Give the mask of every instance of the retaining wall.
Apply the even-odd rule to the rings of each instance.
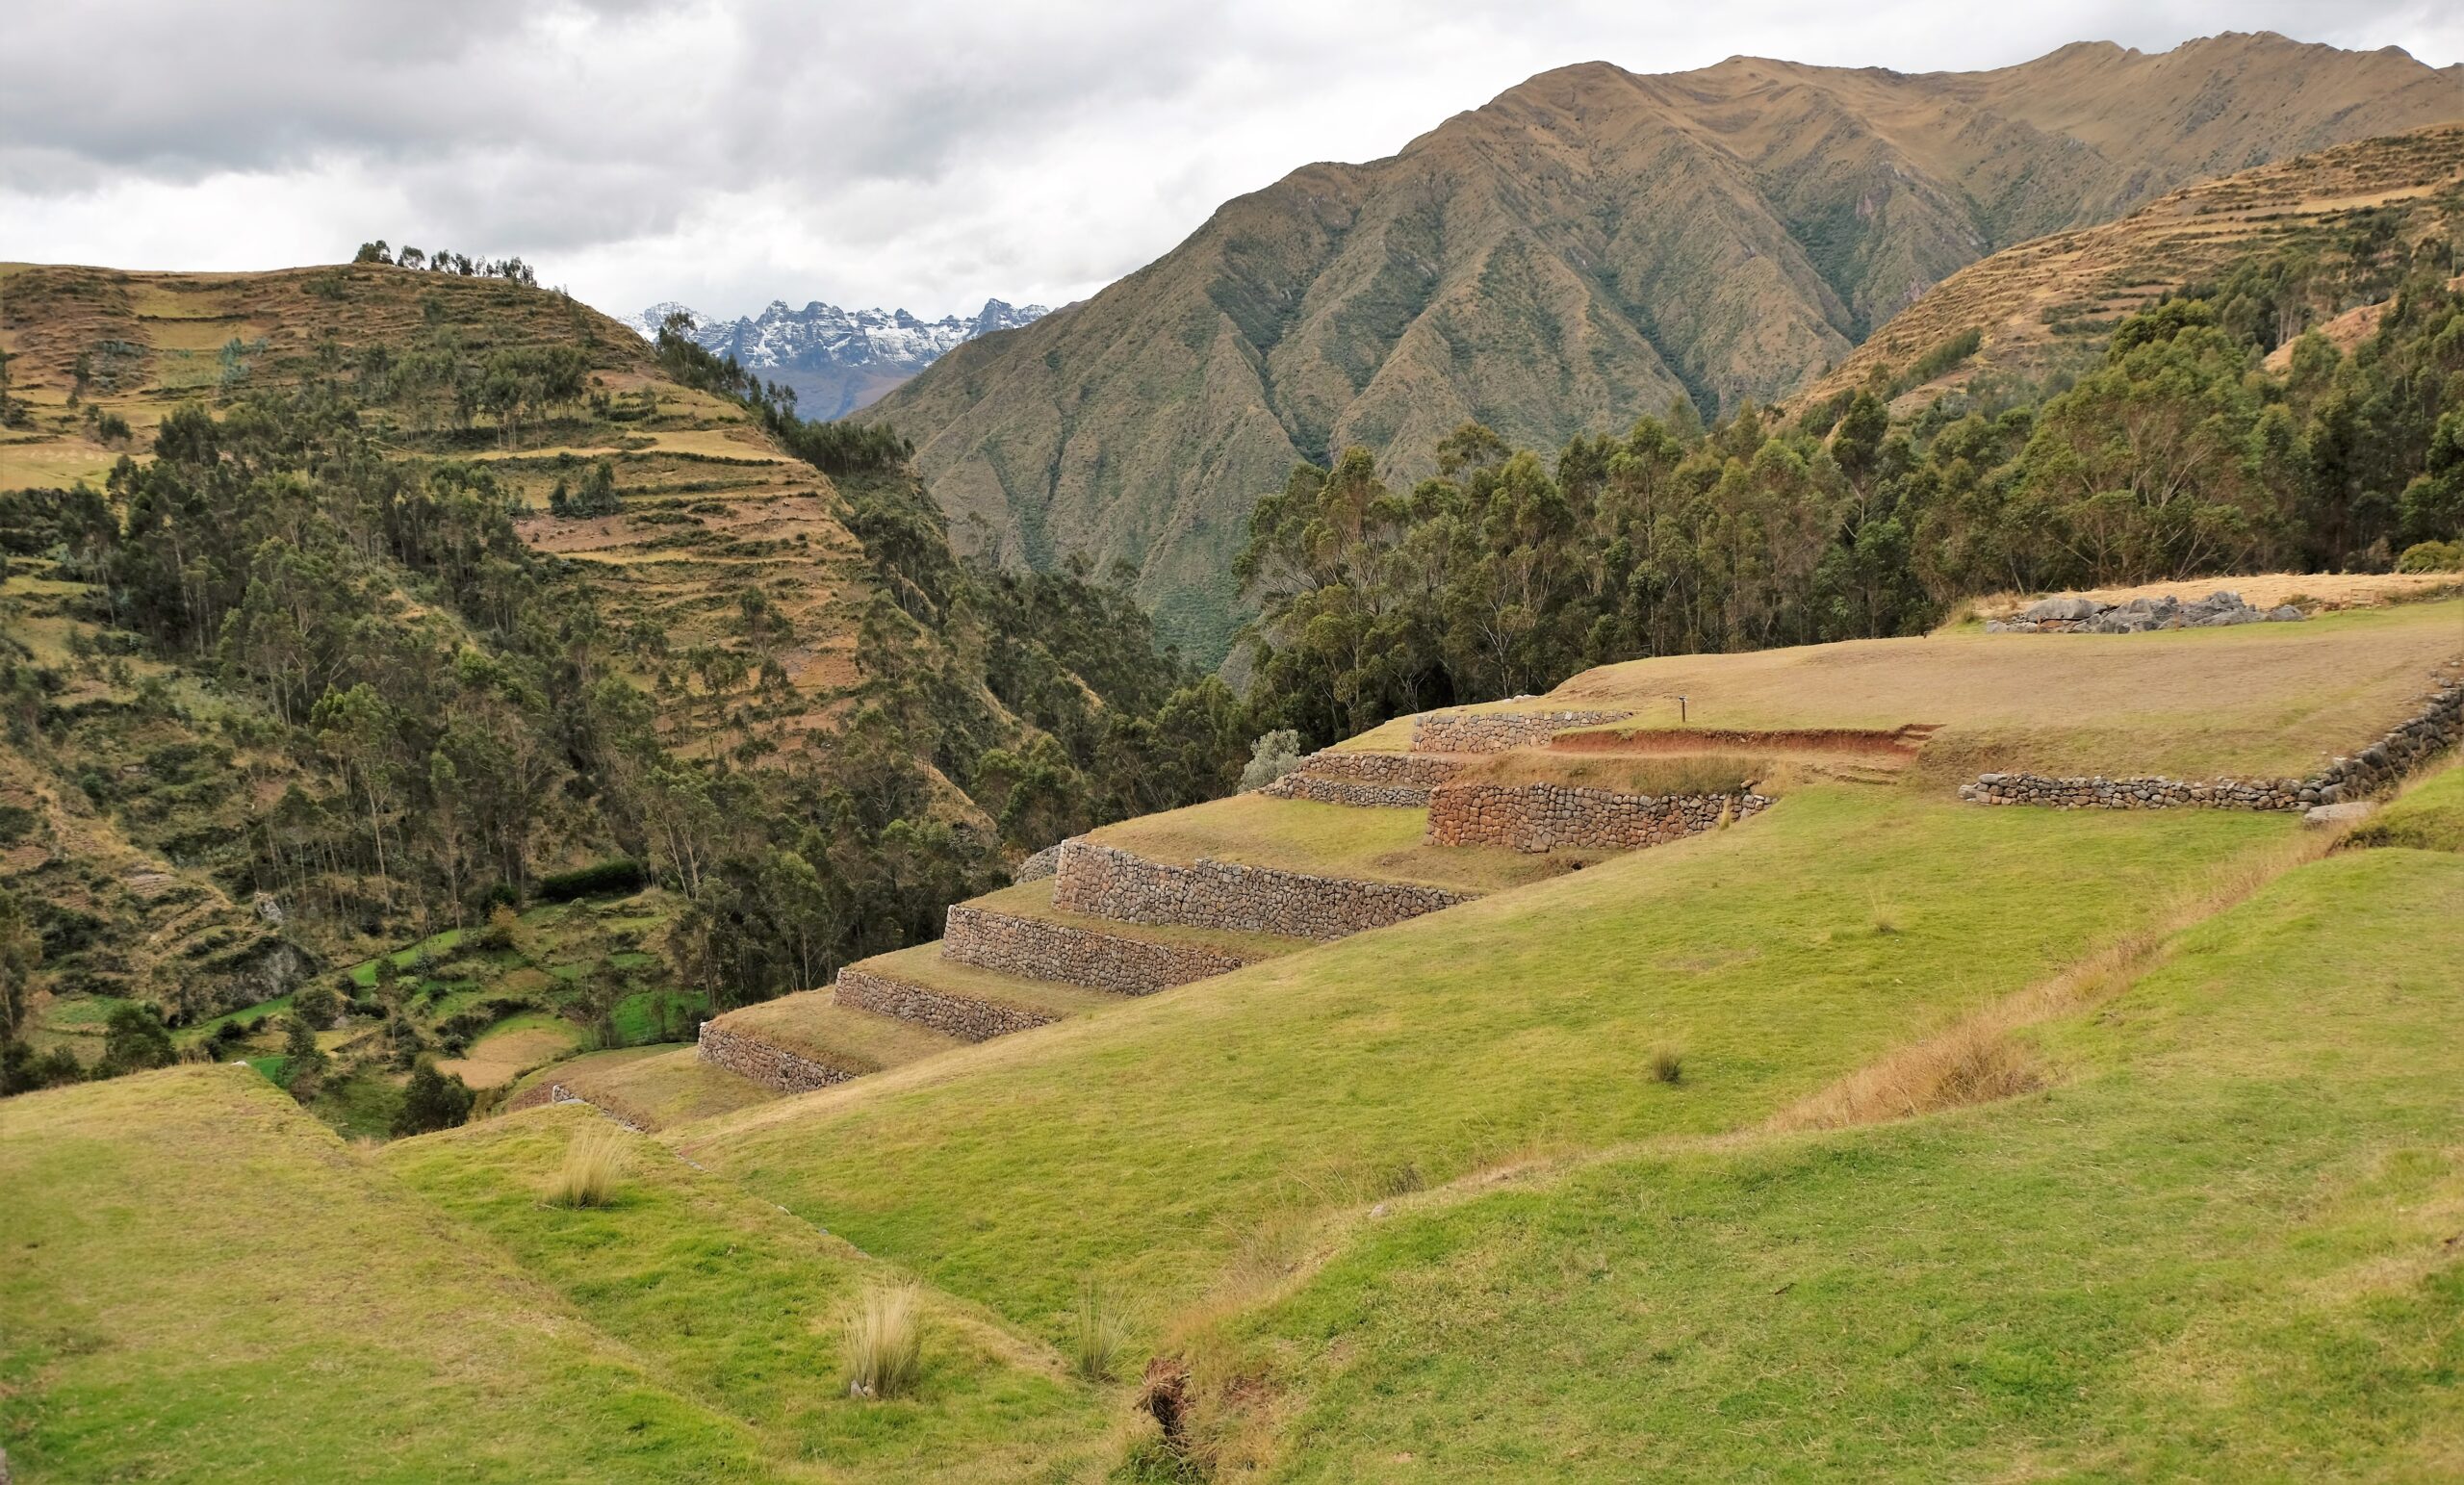
[[[982,1041],[1046,1024],[1060,1018],[1053,1013],[930,987],[851,967],[840,970],[833,994],[836,1004],[922,1025],[966,1041]]]
[[[1269,797],[1304,800],[1354,807],[1423,807],[1429,802],[1430,787],[1406,784],[1376,784],[1296,773],[1287,774],[1259,791]]]
[[[1065,911],[1131,922],[1184,925],[1328,940],[1383,926],[1469,900],[1468,895],[1424,885],[1327,877],[1204,859],[1187,866],[1149,861],[1126,852],[1082,840],[1065,842],[1056,880],[1055,906]]]
[[[698,1040],[699,1058],[768,1087],[790,1093],[808,1091],[849,1081],[860,1075],[857,1071],[827,1064],[752,1037],[725,1029],[718,1021],[704,1023]]]
[[[960,905],[948,909],[941,953],[952,960],[1027,978],[1064,983],[1120,994],[1141,995],[1225,973],[1254,961],[1249,958],[1207,945],[1156,942]]]
[[[2291,810],[2358,799],[2389,787],[2426,758],[2464,740],[2464,685],[2448,685],[2433,693],[2421,710],[2378,740],[2349,757],[2339,757],[2305,779],[2185,781],[2155,777],[2112,779],[2040,776],[2027,773],[1987,773],[1959,788],[1960,799],[1987,805],[2027,805],[2065,808],[2133,809],[2189,807]]]
[[[1434,712],[1414,719],[1411,748],[1416,752],[1451,753],[1496,752],[1546,744],[1556,731],[1629,720],[1633,714],[1629,711],[1563,711],[1510,713]]]
[[[1542,854],[1555,847],[1632,851],[1710,830],[1726,815],[1742,820],[1769,807],[1771,800],[1753,793],[1650,797],[1596,788],[1546,783],[1511,785],[1476,783],[1444,785],[1432,791],[1427,842],[1442,846],[1495,845]]]

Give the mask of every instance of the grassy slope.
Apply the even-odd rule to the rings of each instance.
[[[1422,843],[1427,828],[1426,809],[1360,808],[1248,793],[1122,822],[1090,832],[1088,838],[1155,860],[1187,863],[1202,858],[1322,875],[1420,883],[1473,893],[1496,890],[1556,877],[1599,857],[1597,853],[1525,854],[1502,847],[1430,847]]]
[[[7,1191],[6,1262],[0,1264],[0,1435],[21,1478],[651,1480],[760,1478],[752,1433],[675,1391],[484,1245],[364,1164],[277,1090],[242,1069],[194,1066],[0,1103],[0,1191]]]
[[[1551,1185],[1373,1224],[1363,1241],[1267,1319],[1268,1348],[1317,1389],[1292,1428],[1288,1473],[1300,1479],[1702,1476],[1979,1479],[2022,1477],[2447,1478],[2464,1467],[2464,1174],[2454,1140],[2464,1111],[2464,1043],[2452,1035],[2464,960],[2464,862],[2426,852],[2348,854],[2294,872],[2246,904],[2180,936],[2169,962],[2105,1008],[2043,1029],[2040,1043],[2065,1079],[2045,1094],[1903,1125],[1605,1163]]]
[[[1975,810],[1883,791],[1832,787],[1803,791],[1744,827],[1622,858],[1557,880],[851,1086],[672,1134],[692,1157],[1026,1325],[1051,1330],[1083,1273],[1116,1282],[1151,1327],[1289,1216],[1436,1180],[1534,1143],[1578,1146],[1748,1123],[1957,1011],[2004,993],[2148,919],[2171,885],[2195,885],[2203,870],[2283,842],[2296,827],[2282,818],[2199,813],[2128,817]],[[1682,1046],[1690,1075],[1680,1089],[1653,1083],[1645,1065],[1656,1044]]]
[[[2352,833],[2351,843],[2364,846],[2399,846],[2464,854],[2464,763],[2452,763],[2395,800]]]
[[[1064,1377],[1058,1358],[1031,1351],[960,1307],[937,1302],[927,1322],[926,1370],[915,1397],[877,1405],[851,1403],[839,1394],[839,1314],[864,1282],[887,1272],[838,1240],[683,1164],[655,1142],[634,1140],[618,1202],[605,1209],[574,1212],[542,1206],[535,1193],[556,1168],[569,1139],[596,1125],[595,1115],[568,1104],[387,1147],[385,1164],[453,1216],[484,1232],[597,1325],[644,1356],[681,1392],[751,1426],[777,1460],[823,1465],[828,1478],[1015,1478],[1082,1472],[1106,1427],[1093,1392]]]

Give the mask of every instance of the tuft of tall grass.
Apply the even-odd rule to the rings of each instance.
[[[1114,1378],[1116,1363],[1126,1343],[1126,1328],[1121,1316],[1098,1282],[1091,1277],[1081,1284],[1078,1307],[1071,1335],[1071,1358],[1079,1376],[1091,1381],[1108,1381]]]
[[[1673,1086],[1681,1082],[1683,1074],[1682,1054],[1671,1045],[1654,1048],[1650,1056],[1649,1065],[1653,1078],[1659,1083]]]
[[[845,1315],[843,1325],[845,1357],[844,1379],[849,1396],[879,1399],[911,1393],[921,1370],[921,1299],[919,1287],[912,1283],[877,1283],[868,1285]]]
[[[604,1207],[612,1201],[627,1153],[626,1136],[614,1125],[599,1124],[578,1133],[567,1145],[563,1162],[546,1189],[545,1199],[549,1205],[576,1209]]]

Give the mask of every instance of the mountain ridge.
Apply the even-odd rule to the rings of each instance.
[[[1601,62],[1551,69],[1443,122],[1378,162],[1311,165],[1225,204],[1172,250],[1085,303],[1013,335],[960,346],[878,406],[917,443],[919,463],[965,538],[1010,561],[1046,567],[1074,550],[1137,566],[1141,595],[1188,653],[1219,657],[1244,609],[1229,573],[1252,502],[1297,463],[1364,444],[1398,480],[1424,474],[1434,441],[1467,419],[1543,447],[1686,398],[1707,413],[1798,393],[1932,285],[2002,246],[2110,218],[2229,161],[2271,158],[2464,115],[2454,69],[2432,69],[2399,54],[2344,52],[2266,35],[2212,38],[2154,55],[2086,42],[1995,72],[1907,74],[1736,58],[1688,74],[1639,74]]]
[[[775,298],[758,313],[728,320],[706,316],[673,300],[654,304],[622,321],[653,341],[663,322],[677,311],[692,317],[696,344],[795,389],[805,414],[825,419],[843,417],[865,406],[962,342],[1030,323],[1050,312],[1044,305],[1014,306],[991,297],[972,316],[950,315],[929,321],[904,309],[846,309],[815,298],[799,309]]]

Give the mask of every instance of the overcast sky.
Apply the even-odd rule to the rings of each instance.
[[[1539,70],[1598,58],[1639,71],[1685,70],[1738,53],[1912,70],[2006,65],[2085,38],[2156,50],[2215,31],[2266,29],[2350,47],[2400,46],[2438,66],[2464,60],[2464,5],[2452,0],[2094,0],[2044,5],[1812,0],[1472,0],[1447,5],[1391,0],[1080,0],[968,5],[923,0],[795,4],[775,0],[505,4],[500,0],[205,4],[193,0],[7,1],[0,16],[0,258],[152,268],[253,269],[342,260],[365,238],[529,259],[548,282],[619,314],[668,298],[729,316],[778,298],[969,312],[988,296],[1057,304],[1083,296],[1169,249],[1221,202],[1311,161],[1373,159]]]

